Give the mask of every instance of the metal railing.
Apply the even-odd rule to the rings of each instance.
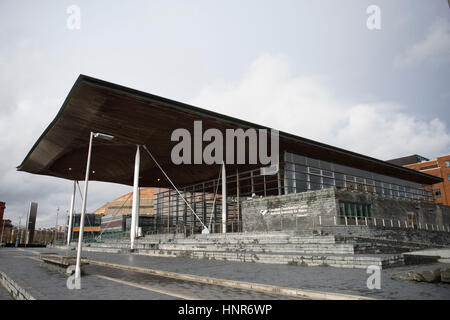
[[[433,224],[397,219],[390,219],[370,217],[351,217],[342,215],[336,216],[323,216],[320,215],[316,216],[309,216],[312,221],[312,225],[316,227],[327,226],[368,226],[380,228],[395,228],[410,229],[434,231],[450,232],[450,225],[445,225]]]

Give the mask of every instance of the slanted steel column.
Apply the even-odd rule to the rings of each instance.
[[[77,255],[75,273],[75,279],[79,281],[81,278],[81,262],[82,244],[84,229],[84,222],[85,218],[86,206],[88,187],[89,176],[90,170],[90,166],[92,150],[92,144],[94,136],[94,132],[90,132],[90,140],[89,145],[87,162],[84,188],[82,200],[82,204],[80,218],[79,238],[78,242],[77,251]]]
[[[68,229],[67,236],[67,246],[70,246],[70,242],[71,240],[73,227],[72,226],[73,216],[75,200],[76,192],[76,180],[74,180],[73,185],[73,190],[71,200],[69,215]]]
[[[137,149],[135,159],[135,166],[134,177],[133,192],[132,215],[131,220],[130,233],[131,249],[134,249],[134,245],[137,232],[138,225],[139,205],[139,178],[140,158],[140,154],[139,145],[137,145]]]
[[[227,202],[226,183],[226,174],[225,163],[223,163],[222,166],[222,233],[226,233],[227,231]]]

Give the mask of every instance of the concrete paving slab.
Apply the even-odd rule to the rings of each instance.
[[[444,284],[418,283],[391,279],[392,273],[405,272],[416,269],[423,269],[423,265],[419,266],[405,266],[381,270],[381,289],[367,289],[367,280],[370,275],[365,269],[340,269],[329,267],[306,267],[290,265],[263,264],[186,258],[164,257],[154,257],[130,254],[115,254],[88,252],[83,252],[83,256],[93,260],[173,272],[240,281],[265,284],[277,286],[315,290],[326,292],[357,295],[380,299],[429,299],[450,300],[450,284]],[[442,264],[433,264],[433,267],[446,267],[450,265]],[[29,250],[47,250],[49,249],[27,249]]]
[[[39,260],[39,253],[45,253],[45,249],[37,250],[16,248],[0,250],[0,271],[6,274],[35,299],[62,300],[115,300],[119,299],[134,300],[166,300],[179,299],[200,300],[221,299],[234,300],[258,300],[291,299],[276,293],[272,294],[234,288],[228,288],[221,286],[155,276],[128,270],[121,270],[95,265],[86,265],[83,270],[86,274],[82,278],[81,290],[69,290],[66,285],[67,276],[50,268],[48,264]]]

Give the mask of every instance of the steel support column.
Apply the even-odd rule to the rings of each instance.
[[[222,233],[226,233],[227,231],[227,202],[226,183],[226,172],[225,163],[223,163],[222,166]]]
[[[67,236],[67,246],[69,246],[72,239],[72,235],[73,225],[72,227],[73,219],[74,207],[75,203],[76,189],[76,180],[74,180],[73,185],[73,190],[71,198],[71,202],[70,206],[69,217]]]
[[[132,215],[131,220],[130,233],[131,249],[134,249],[135,240],[137,233],[139,213],[139,179],[140,157],[140,146],[138,145],[137,147],[135,159],[134,181],[133,188],[133,192]]]

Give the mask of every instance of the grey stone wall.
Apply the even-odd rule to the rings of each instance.
[[[246,200],[242,202],[242,212],[243,232],[293,230],[312,229],[314,225],[319,223],[318,218],[320,216],[323,223],[329,224],[333,218],[337,213],[338,208],[334,188],[301,193],[276,196]]]
[[[398,198],[394,199],[389,197],[382,196],[375,194],[365,193],[353,191],[341,190],[336,190],[336,196],[337,200],[352,202],[371,204],[373,217],[379,219],[394,220],[396,223],[398,219],[403,224],[408,218],[408,213],[414,213],[417,224],[420,222],[424,229],[426,224],[430,225],[449,226],[450,224],[450,207],[437,204],[414,200],[410,200]]]
[[[321,229],[324,234],[331,234],[344,237],[357,237],[377,239],[383,239],[399,241],[404,241],[416,243],[433,244],[435,245],[450,246],[450,233],[446,231],[419,230],[410,228],[400,228],[365,226],[341,226],[323,226]]]
[[[336,218],[339,214],[339,201],[362,203],[370,204],[372,209],[372,215],[381,227],[381,219],[385,219],[385,226],[389,227],[391,218],[397,227],[399,219],[403,227],[408,218],[408,214],[414,214],[417,227],[421,224],[421,228],[425,230],[425,225],[428,225],[428,230],[439,228],[450,226],[450,207],[426,202],[396,198],[395,199],[375,194],[344,190],[338,190],[333,188],[301,193],[250,199],[242,202],[243,232],[266,231],[311,230],[318,229],[319,224],[323,226],[333,226],[335,218],[338,224],[343,224],[344,219]]]

